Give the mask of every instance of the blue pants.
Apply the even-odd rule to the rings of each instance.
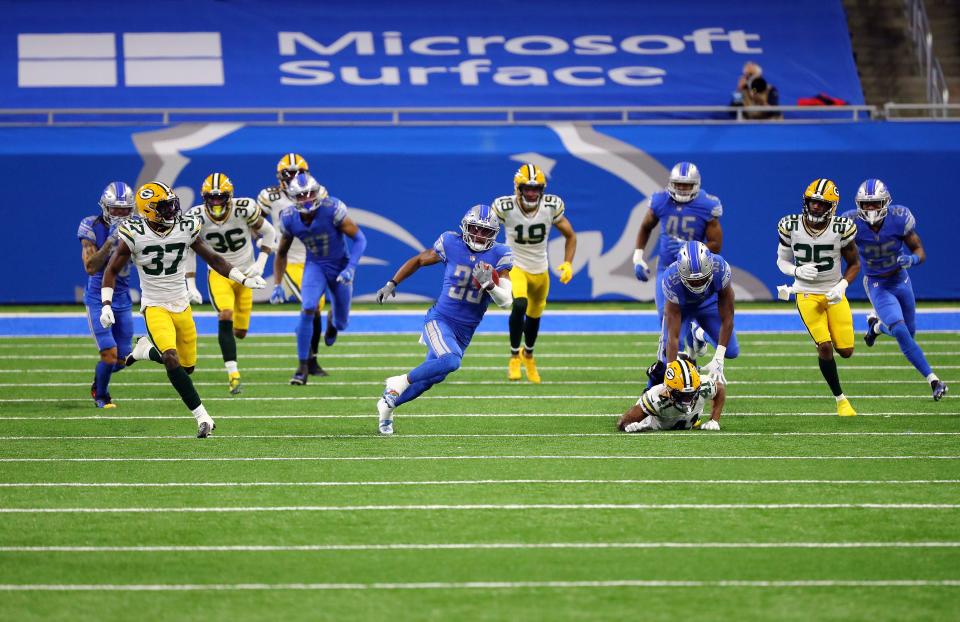
[[[132,351],[132,341],[134,329],[131,307],[113,307],[116,323],[108,329],[101,326],[100,319],[102,304],[98,301],[86,300],[89,327],[97,343],[98,351],[102,351],[116,347],[118,351],[118,358],[122,359]]]
[[[301,283],[301,298],[303,311],[315,311],[322,295],[326,294],[332,299],[331,304],[333,315],[333,325],[339,330],[344,330],[348,327],[350,307],[352,301],[353,283],[345,284],[337,281],[337,277],[346,265],[346,261],[342,265],[311,262],[307,262],[304,267],[303,277]]]
[[[887,328],[891,328],[898,322],[903,322],[907,328],[911,336],[916,333],[915,322],[916,304],[911,282],[907,270],[902,270],[886,278],[865,276],[863,280],[864,288],[870,301],[881,321]]]
[[[717,303],[715,298],[710,298],[698,307],[681,307],[681,316],[680,337],[678,345],[682,350],[685,334],[689,333],[691,321],[695,321],[703,328],[707,341],[716,348],[722,323]],[[729,339],[724,359],[733,359],[739,355],[739,347],[735,330]],[[658,356],[659,360],[666,363],[666,345],[668,337],[664,323],[661,328],[661,346]]]
[[[421,342],[427,346],[428,352],[424,363],[407,373],[410,385],[396,401],[396,406],[414,400],[434,385],[440,383],[451,373],[459,369],[464,353],[472,338],[475,328],[462,327],[446,320],[431,310],[427,315],[421,337]]]

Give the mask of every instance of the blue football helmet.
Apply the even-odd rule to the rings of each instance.
[[[295,204],[296,209],[302,213],[309,214],[317,210],[320,205],[327,197],[328,193],[324,186],[320,185],[310,173],[303,172],[298,174],[291,180],[287,184],[285,191],[288,196]]]
[[[114,218],[119,219],[129,218],[132,214],[135,207],[135,202],[134,193],[131,187],[127,184],[121,181],[115,181],[110,183],[103,191],[99,200],[99,204],[102,211],[102,218],[107,225],[111,225]]]
[[[498,219],[489,205],[483,204],[477,204],[470,208],[461,220],[462,238],[469,248],[476,252],[480,252],[490,249],[495,242],[500,226]]]
[[[681,248],[678,254],[677,269],[681,280],[686,288],[693,293],[702,293],[708,288],[713,278],[714,258],[709,249],[702,243],[698,241],[687,241]]]
[[[676,164],[671,170],[667,187],[668,194],[678,203],[688,203],[695,199],[700,190],[701,184],[701,177],[698,169],[695,164],[683,161]]]
[[[883,221],[887,214],[889,205],[892,199],[888,189],[880,179],[871,178],[863,182],[859,187],[855,197],[858,217],[872,226]]]

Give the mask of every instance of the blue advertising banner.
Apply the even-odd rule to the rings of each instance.
[[[356,279],[356,295],[371,296],[404,260],[428,246],[445,230],[456,230],[467,207],[513,192],[512,177],[521,162],[534,162],[548,173],[548,191],[562,196],[579,239],[573,279],[568,285],[553,284],[552,300],[652,299],[652,284],[635,281],[631,261],[637,230],[647,210],[646,198],[666,184],[669,168],[678,160],[692,160],[702,169],[703,188],[723,201],[724,257],[732,264],[738,299],[769,299],[784,279],[776,267],[776,223],[784,214],[800,212],[803,188],[813,179],[827,175],[838,182],[842,210],[852,209],[855,190],[863,179],[877,176],[888,183],[896,203],[907,205],[915,214],[929,260],[910,271],[919,298],[960,298],[960,280],[952,277],[952,251],[960,218],[944,188],[960,167],[960,125],[931,123],[699,126],[594,126],[560,123],[542,127],[318,128],[272,128],[216,123],[179,125],[161,129],[111,128],[0,128],[0,181],[7,190],[5,252],[16,272],[0,287],[0,302],[74,301],[85,280],[76,233],[80,218],[97,212],[100,191],[113,178],[139,184],[157,178],[173,186],[186,206],[197,202],[200,183],[210,172],[223,171],[235,181],[237,196],[255,196],[262,187],[274,184],[275,163],[286,151],[302,152],[318,180],[350,207],[350,215],[364,230],[370,243]],[[425,268],[401,287],[402,294],[429,300],[438,294],[439,272]],[[563,240],[555,231],[550,242],[551,267],[561,262]],[[851,297],[864,297],[858,281],[848,292]]]
[[[604,0],[455,3],[432,0],[414,3],[393,2],[208,0],[135,2],[54,0],[0,3],[0,107],[137,107],[335,107],[727,105],[746,60],[758,61],[765,69],[764,76],[779,89],[784,105],[823,91],[856,105],[863,101],[841,0],[810,0],[803,2],[684,0],[677,2]]]

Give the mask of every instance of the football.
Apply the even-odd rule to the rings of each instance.
[[[492,279],[494,286],[499,285],[500,278],[498,273],[491,265],[492,275]],[[471,277],[472,284],[473,288],[478,289],[483,289],[481,285],[477,279]],[[481,262],[477,265],[483,265],[485,262]],[[490,264],[484,264],[489,265]]]

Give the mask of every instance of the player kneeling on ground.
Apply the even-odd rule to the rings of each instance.
[[[645,391],[635,405],[622,416],[618,423],[618,429],[627,433],[666,430],[688,430],[697,426],[702,430],[720,431],[719,421],[725,401],[725,385],[706,374],[701,376],[695,365],[685,359],[678,359],[667,365],[664,382]],[[700,419],[707,400],[713,400],[710,419],[701,423]]]

